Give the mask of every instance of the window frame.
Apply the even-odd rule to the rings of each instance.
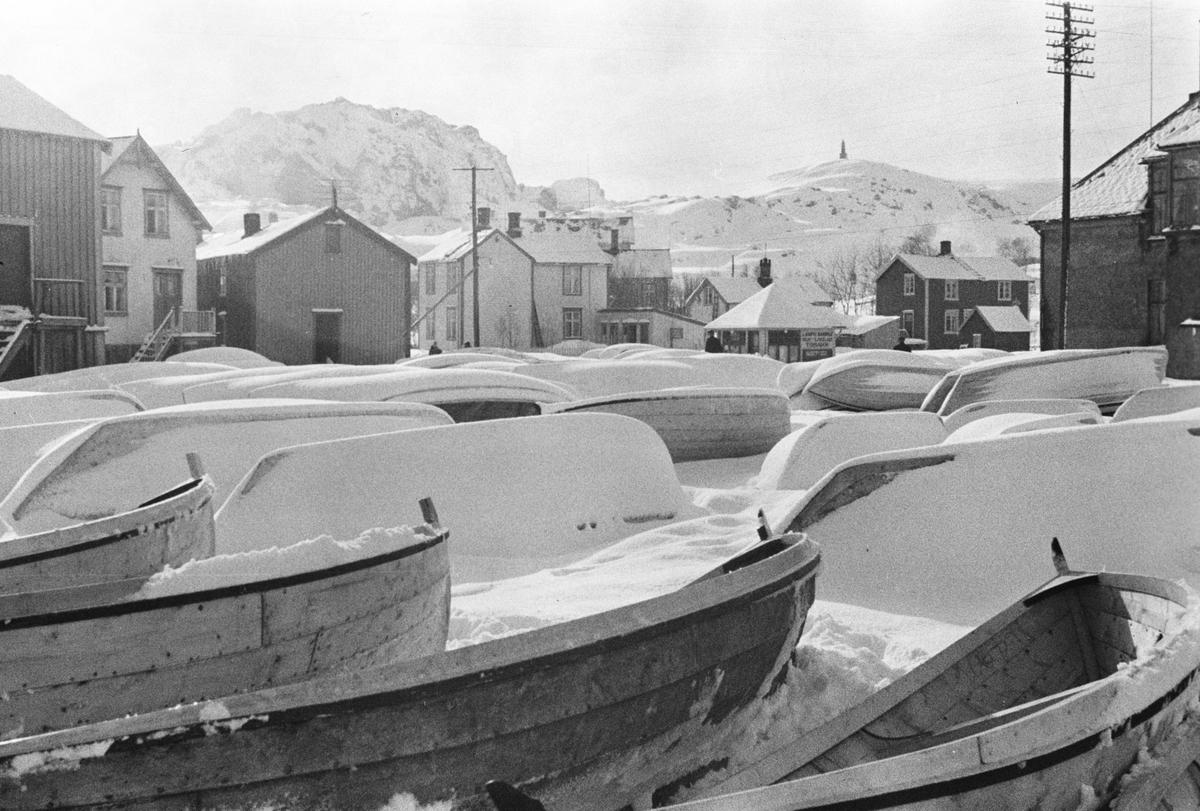
[[[444,331],[445,335],[444,341],[458,343],[458,307],[455,305],[445,307],[446,322]]]
[[[103,299],[104,311],[106,315],[128,315],[128,267],[119,265],[103,265],[102,269],[103,275]],[[109,309],[110,295],[110,289],[117,291],[115,295],[119,303],[125,306],[120,309]],[[110,285],[109,274],[119,275],[121,280],[119,285]]]
[[[564,264],[562,267],[563,296],[582,296],[583,292],[583,267],[579,264]]]
[[[1168,155],[1158,158],[1149,160],[1147,165],[1149,195],[1150,231],[1151,235],[1159,235],[1170,226],[1171,221],[1170,210],[1170,160]]]
[[[959,301],[959,280],[955,279],[944,279],[944,300],[949,301]]]
[[[583,308],[563,308],[562,325],[562,340],[583,339]],[[568,325],[573,322],[577,324],[578,330],[574,330],[568,331]]]
[[[1187,149],[1172,153],[1170,157],[1170,168],[1168,189],[1170,213],[1169,221],[1171,228],[1186,229],[1200,224],[1200,149]],[[1190,210],[1189,218],[1185,219],[1182,210],[1186,201]],[[1185,171],[1185,166],[1190,167],[1191,171]]]
[[[960,310],[955,308],[944,310],[944,334],[960,334],[962,325]],[[954,328],[950,329],[952,322]]]
[[[916,296],[916,274],[912,272],[905,272],[903,275],[903,296]]]
[[[437,310],[433,310],[427,314],[425,319],[426,331],[425,337],[432,341],[436,341]]]
[[[425,279],[424,292],[428,295],[436,295],[436,282],[437,280],[436,265],[430,265],[425,267]]]
[[[143,189],[143,214],[144,236],[148,237],[170,239],[170,191],[160,189]],[[161,200],[162,206],[152,204],[156,200]],[[153,230],[151,226],[152,218],[154,223]],[[153,212],[154,218],[150,217]]]
[[[101,231],[103,235],[122,236],[122,186],[103,185],[101,191]],[[115,218],[109,215],[115,209]]]
[[[1010,280],[997,280],[997,301],[1013,301],[1013,282]]]

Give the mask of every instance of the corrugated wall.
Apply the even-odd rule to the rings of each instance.
[[[256,274],[256,351],[274,360],[290,364],[311,363],[313,358],[313,309],[341,309],[341,361],[354,364],[390,363],[400,358],[403,350],[403,286],[408,267],[402,254],[363,232],[358,225],[346,224],[339,253],[326,253],[325,230],[321,218],[254,254]]]
[[[97,305],[99,278],[100,237],[98,216],[99,146],[97,142],[0,129],[0,217],[12,222],[29,221],[31,225],[31,248],[33,275],[37,278],[77,279],[84,282],[81,314],[91,324],[99,323]]]

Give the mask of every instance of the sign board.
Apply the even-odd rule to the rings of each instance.
[[[822,329],[801,329],[801,344],[800,361],[818,360],[833,357],[837,334],[841,331],[833,328],[826,328]]]

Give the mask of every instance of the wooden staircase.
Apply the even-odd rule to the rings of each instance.
[[[34,318],[28,311],[21,308],[14,309],[0,308],[0,377],[7,370],[22,349],[32,338],[34,331]]]
[[[156,361],[162,360],[173,342],[180,334],[176,318],[176,310],[172,309],[153,333],[149,334],[129,362]]]

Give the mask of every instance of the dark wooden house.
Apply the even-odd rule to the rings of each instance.
[[[259,214],[245,214],[243,231],[208,239],[197,251],[198,309],[216,309],[218,330],[223,344],[248,349],[288,365],[330,361],[355,364],[390,363],[409,354],[409,273],[415,257],[335,205],[315,213],[262,226]]]
[[[978,306],[962,325],[960,335],[964,343],[971,347],[996,349],[1013,352],[1018,351],[1028,351],[1030,347],[1031,323],[1022,311],[1016,306],[999,307],[998,306]]]
[[[978,307],[1017,307],[1027,320],[1029,311],[1029,278],[1022,269],[1009,260],[1001,257],[966,257],[953,254],[951,242],[943,241],[939,256],[899,254],[876,277],[876,315],[900,317],[900,327],[910,337],[924,340],[929,349],[957,348],[971,341],[961,328]]]
[[[108,140],[79,123],[10,76],[0,75],[0,379],[61,371],[105,363],[103,310],[98,307],[101,244],[99,212],[101,153],[109,148]]]
[[[1064,336],[1067,348],[1097,348],[1139,345],[1167,345],[1169,377],[1200,379],[1200,353],[1195,343],[1196,330],[1185,322],[1200,317],[1200,93],[1192,93],[1188,101],[1073,185],[1071,195],[1071,239]],[[1061,200],[1055,200],[1036,213],[1029,222],[1041,236],[1041,336],[1043,348],[1055,348],[1061,287]]]

